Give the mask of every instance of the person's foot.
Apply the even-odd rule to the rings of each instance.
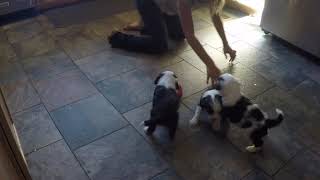
[[[141,31],[143,28],[143,26],[141,22],[139,21],[137,22],[135,22],[130,24],[123,28],[123,30],[128,31]]]
[[[122,39],[124,38],[125,34],[118,30],[114,30],[108,37],[108,40],[112,48],[119,48],[124,44],[122,43],[123,41]]]

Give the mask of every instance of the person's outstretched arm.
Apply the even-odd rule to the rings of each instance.
[[[231,48],[227,40],[224,29],[223,24],[223,23],[219,14],[217,13],[212,15],[212,20],[215,27],[223,43],[224,51],[224,53],[227,59],[227,54],[231,55],[230,56],[230,60],[228,61],[232,62],[236,57],[236,51]]]
[[[210,78],[211,78],[212,82],[217,79],[221,72],[220,71],[216,66],[214,62],[205,50],[195,35],[193,23],[192,18],[192,13],[190,4],[184,0],[178,0],[178,7],[180,18],[181,23],[186,39],[192,48],[199,57],[207,67],[207,84]]]

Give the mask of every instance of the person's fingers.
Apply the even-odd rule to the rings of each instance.
[[[226,60],[228,57],[227,58],[227,53],[225,51],[224,53]]]

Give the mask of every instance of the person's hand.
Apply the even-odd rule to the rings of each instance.
[[[221,74],[221,72],[214,64],[210,66],[207,66],[207,83],[208,85],[210,78],[211,80],[212,85],[214,85],[216,79],[218,79],[218,78]]]
[[[227,60],[228,56],[227,57],[228,53],[230,57],[229,62],[233,62],[235,60],[236,56],[236,51],[232,49],[229,45],[225,46],[224,45],[224,50],[223,48],[224,54]]]

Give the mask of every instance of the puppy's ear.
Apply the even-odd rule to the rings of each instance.
[[[176,89],[178,90],[180,88],[178,82],[176,82],[175,85]]]
[[[162,73],[160,73],[156,78],[154,82],[155,85],[159,83],[158,82],[160,79],[164,74]]]
[[[250,111],[248,112],[250,117],[252,117],[257,121],[261,121],[265,119],[266,118],[265,115],[260,108],[256,105],[252,105],[251,108],[247,109]]]
[[[200,102],[200,106],[204,108],[205,108],[208,113],[212,113],[214,112],[213,109],[213,102],[211,96],[208,96],[201,98]]]
[[[174,73],[173,76],[173,77],[178,78]]]

